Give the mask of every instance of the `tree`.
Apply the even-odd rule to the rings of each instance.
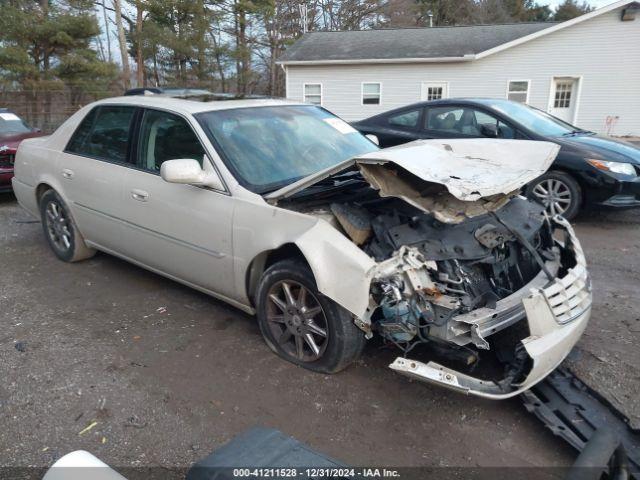
[[[71,0],[61,1],[41,0],[37,2],[25,0],[14,0],[3,6],[0,22],[0,67],[6,84],[22,87],[30,93],[33,109],[43,112],[44,124],[48,123],[51,110],[52,91],[70,85],[79,93],[91,89],[96,82],[110,82],[117,69],[116,65],[106,62],[100,62],[92,43],[100,32],[95,16],[91,13],[92,3],[86,0]]]
[[[115,18],[117,30],[118,41],[120,50],[122,65],[122,76],[124,88],[126,90],[130,88],[131,73],[129,63],[127,43],[123,22],[121,0],[112,0],[113,4],[113,9],[115,12]]]
[[[554,21],[562,22],[571,19],[589,12],[593,10],[586,2],[580,3],[576,0],[566,0],[556,8],[553,18]]]

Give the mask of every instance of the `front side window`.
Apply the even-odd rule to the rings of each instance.
[[[140,138],[138,150],[137,166],[142,169],[153,172],[159,172],[161,165],[164,161],[178,159],[195,159],[202,165],[205,152],[197,136],[185,119],[177,115],[166,112],[154,110],[145,110],[140,130]]]
[[[529,85],[528,79],[523,81],[509,81],[508,88],[507,99],[513,101],[521,103],[527,103],[528,99]]]
[[[199,113],[196,117],[218,151],[227,166],[243,186],[256,193],[265,193],[284,186],[304,177],[340,163],[352,157],[377,150],[377,146],[347,123],[323,109],[315,106],[271,106],[265,107],[238,108]]]
[[[499,101],[492,105],[492,109],[496,110],[506,117],[523,126],[523,127],[543,136],[558,136],[567,135],[577,130],[577,128],[546,113],[527,105],[503,101]]]
[[[123,163],[128,162],[128,152],[131,127],[136,107],[126,106],[100,106],[93,109],[82,121],[67,145],[66,151],[84,156],[116,162]]]
[[[379,105],[381,102],[381,83],[362,83],[362,105]]]
[[[304,90],[304,99],[303,97],[304,102],[316,105],[322,105],[322,84],[316,83],[318,84],[304,84],[303,88]]]
[[[420,109],[416,109],[414,110],[406,111],[402,113],[390,116],[388,119],[388,123],[391,125],[403,127],[413,128],[417,127],[420,115]]]
[[[477,131],[477,136],[502,138],[507,139],[512,139],[516,138],[516,133],[514,129],[492,115],[482,111],[476,110],[474,111],[475,121],[474,131]]]

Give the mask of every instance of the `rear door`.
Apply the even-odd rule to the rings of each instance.
[[[190,185],[166,183],[160,176],[160,167],[163,161],[188,158],[198,160],[202,166],[206,162],[211,162],[200,138],[187,118],[171,112],[145,108],[141,113],[137,136],[138,142],[133,154],[135,165],[122,177],[123,199],[124,239],[126,255],[153,269],[191,284],[225,296],[233,296],[233,264],[231,238],[232,229],[233,199],[228,192]]]
[[[132,141],[132,128],[137,107],[118,105],[100,105],[91,110],[78,126],[57,163],[62,193],[70,207],[77,224],[85,239],[109,250],[119,251],[122,236],[120,217],[123,175],[128,170]]]

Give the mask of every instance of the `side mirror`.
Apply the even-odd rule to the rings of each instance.
[[[222,182],[217,173],[213,168],[205,156],[204,162],[205,168],[202,169],[198,161],[191,159],[183,159],[167,160],[161,164],[160,174],[164,181],[170,183],[187,184],[210,187],[219,190],[225,190]]]
[[[379,146],[379,140],[377,136],[372,134],[366,134],[365,136],[372,142],[377,145]]]
[[[482,136],[490,138],[497,138],[498,136],[498,130],[496,125],[490,124],[483,124],[480,128],[480,132]]]

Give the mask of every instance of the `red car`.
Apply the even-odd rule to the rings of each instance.
[[[7,192],[12,190],[11,179],[13,176],[15,155],[19,144],[24,139],[43,135],[39,129],[32,128],[28,125],[14,113],[9,110],[4,108],[0,108],[0,192]]]

